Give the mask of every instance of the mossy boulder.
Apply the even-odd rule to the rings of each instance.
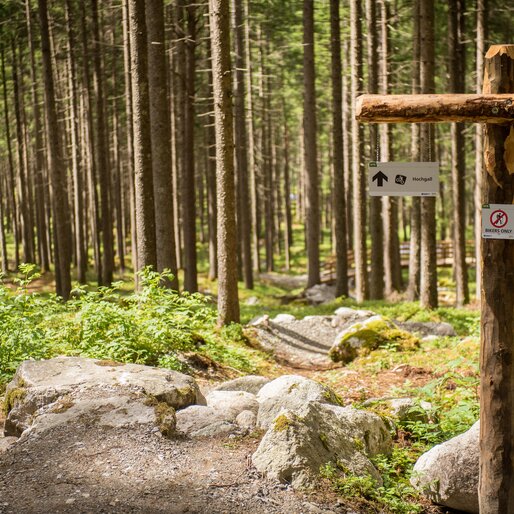
[[[356,323],[345,329],[338,334],[329,352],[330,358],[335,362],[349,363],[361,354],[366,354],[384,345],[389,344],[400,350],[411,350],[419,346],[419,338],[410,333],[400,329],[391,321],[379,315],[376,315],[364,321]]]

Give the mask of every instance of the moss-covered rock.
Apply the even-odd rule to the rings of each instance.
[[[333,361],[338,362],[348,363],[355,359],[358,355],[367,353],[387,344],[393,345],[396,348],[402,350],[411,350],[419,347],[419,339],[412,334],[400,329],[391,321],[379,315],[376,315],[362,322],[355,323],[338,334],[329,352],[329,356]]]

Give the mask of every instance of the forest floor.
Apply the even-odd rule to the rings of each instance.
[[[143,430],[98,430],[74,424],[59,428],[51,436],[29,441],[20,440],[12,449],[0,456],[0,514],[93,513],[235,513],[342,513],[363,514],[395,512],[378,507],[361,498],[346,499],[336,494],[327,480],[311,493],[293,491],[289,486],[264,479],[251,465],[251,457],[263,434],[256,432],[245,437],[196,440],[178,439],[170,440]],[[398,352],[391,348],[376,351],[345,366],[314,366],[306,348],[277,348],[278,361],[272,357],[257,371],[265,375],[300,374],[327,384],[336,390],[348,405],[374,398],[403,395],[420,396],[422,391],[426,399],[456,406],[462,403],[463,394],[459,377],[477,377],[478,340],[466,329],[478,319],[475,311],[466,310],[456,313],[450,308],[428,314],[411,304],[392,305],[378,302],[363,306],[395,318],[453,320],[460,337],[432,342],[415,353]],[[296,295],[305,277],[265,275],[254,292],[243,292],[243,318],[247,322],[257,314],[293,313],[299,319],[306,315],[330,315],[340,303],[309,307],[302,303],[284,304],[282,298]],[[202,375],[198,380],[203,390],[207,391],[219,381],[219,376]],[[431,513],[450,511],[419,502],[419,512]],[[46,284],[36,284],[34,289],[44,291]],[[258,297],[257,305],[246,300],[252,296]],[[321,348],[313,348],[313,356],[318,358]],[[463,427],[471,420],[462,420]]]

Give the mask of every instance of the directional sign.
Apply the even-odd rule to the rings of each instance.
[[[514,240],[514,205],[510,204],[486,204],[482,206],[482,237],[488,239],[507,239]]]
[[[433,197],[438,195],[439,191],[439,163],[433,162],[386,162],[384,163],[373,162],[369,163],[368,178],[369,192],[370,196],[420,196]]]

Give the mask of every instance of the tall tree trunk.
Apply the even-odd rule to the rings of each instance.
[[[150,108],[148,78],[147,38],[145,14],[145,0],[128,0],[131,59],[133,132],[135,180],[136,233],[137,237],[137,263],[135,270],[139,271],[148,266],[156,268],[157,264],[155,226],[155,210],[152,167]]]
[[[332,120],[333,169],[334,185],[333,202],[335,225],[336,286],[336,296],[348,296],[347,232],[345,186],[343,160],[343,149],[342,76],[341,49],[340,20],[340,0],[330,0],[331,50],[332,110],[333,115]]]
[[[306,237],[308,268],[307,288],[320,283],[320,257],[319,253],[320,233],[319,190],[317,159],[316,97],[315,84],[314,43],[314,0],[303,0],[303,18],[304,22],[303,43],[304,52],[303,57],[304,103],[303,119],[304,139],[304,172],[307,202],[306,219]]]
[[[423,197],[421,201],[421,261],[420,294],[421,305],[426,308],[436,308],[438,304],[437,277],[436,230],[436,199]],[[434,0],[422,0],[420,4],[420,38],[421,42],[420,59],[420,77],[421,93],[435,93],[435,80],[434,76],[435,60],[434,19]],[[435,152],[433,126],[429,124],[424,124],[421,129],[422,155],[424,161],[431,161]]]
[[[0,52],[2,76],[3,96],[4,110],[5,132],[8,160],[8,170],[9,178],[8,182],[9,196],[13,225],[13,231],[15,251],[15,269],[17,270],[20,263],[19,250],[19,242],[18,209],[15,184],[14,171],[14,163],[11,138],[7,90],[7,81],[5,67],[5,55],[4,46],[0,45]]]
[[[54,234],[57,245],[55,250],[57,294],[67,300],[71,289],[70,260],[70,248],[68,218],[68,202],[66,186],[66,168],[62,154],[60,128],[57,119],[53,73],[50,46],[48,23],[47,0],[38,0],[41,38],[41,49],[43,65],[43,74],[45,89],[45,106],[47,125],[47,137],[49,165],[52,194]]]
[[[173,199],[171,155],[171,130],[167,96],[168,91],[166,69],[164,13],[164,5],[163,0],[146,0],[146,23],[148,34],[148,49],[149,83],[151,130],[151,143],[155,212],[157,271],[170,270],[175,277],[168,285],[174,289],[178,289],[178,283],[174,234],[174,226]]]
[[[104,85],[103,72],[101,64],[101,40],[98,16],[98,0],[91,0],[94,42],[93,43],[93,78],[95,93],[95,108],[96,116],[95,139],[95,155],[96,169],[98,174],[100,190],[101,225],[103,250],[102,257],[102,283],[108,285],[112,282],[114,262],[113,253],[113,231],[111,211],[111,200],[110,196],[111,184],[109,156],[107,144],[105,111],[104,106]]]
[[[41,119],[38,90],[37,83],[35,57],[35,48],[32,29],[32,15],[30,7],[30,1],[26,0],[25,5],[30,59],[31,85],[31,90],[34,128],[35,154],[35,197],[36,219],[39,259],[40,265],[43,272],[49,271],[50,267],[49,244],[47,236],[47,232],[45,210],[45,190],[44,186],[45,164],[45,157],[42,133],[43,129]]]
[[[194,121],[195,117],[195,66],[196,29],[195,8],[192,4],[186,7],[187,29],[185,48],[185,99],[183,152],[184,150],[181,199],[182,201],[184,245],[184,289],[190,292],[198,291],[197,272],[196,231],[195,161],[194,149],[195,143]]]
[[[368,298],[368,281],[366,235],[366,216],[365,183],[362,159],[363,151],[363,144],[362,129],[356,119],[352,115],[352,148],[353,202],[354,249],[355,259],[355,297],[359,303]],[[361,19],[361,4],[359,0],[350,0],[350,21],[351,39],[350,43],[351,89],[352,105],[355,105],[355,101],[362,89],[362,42]]]
[[[289,271],[291,263],[291,247],[293,243],[292,212],[291,211],[291,191],[290,168],[290,139],[288,122],[286,113],[285,100],[282,96],[282,109],[284,129],[284,203],[285,213],[284,246],[286,270]]]
[[[421,200],[417,197],[412,197],[412,203],[410,225],[409,279],[407,294],[408,301],[413,301],[419,299],[420,287],[421,249]],[[420,44],[420,0],[414,0],[413,7],[413,19],[414,23],[413,36],[412,84],[412,92],[415,94],[420,93]],[[418,161],[421,159],[420,150],[420,126],[416,124],[412,124],[412,133],[411,152],[413,161]]]
[[[382,217],[382,199],[378,196],[370,197],[370,223],[371,245],[371,259],[370,282],[369,290],[371,299],[382,299],[384,295],[384,239]],[[377,32],[377,27],[376,4],[375,0],[366,0],[367,42],[368,80],[368,93],[378,93],[378,72],[377,45],[378,41]],[[378,125],[371,123],[369,132],[370,138],[370,145],[371,151],[380,146],[378,134]]]
[[[218,231],[218,320],[219,324],[224,325],[234,322],[239,322],[239,308],[237,278],[236,216],[234,170],[233,120],[231,103],[232,91],[230,52],[230,19],[229,0],[210,0],[209,5],[211,39],[213,86],[215,113],[216,139]]]
[[[466,214],[465,209],[466,204],[465,193],[465,140],[463,123],[451,123],[451,167],[453,210],[453,230],[454,270],[456,285],[456,306],[461,306],[469,302],[469,293],[467,277],[465,223]],[[465,32],[464,14],[465,10],[464,0],[450,0],[449,5],[448,17],[449,25],[448,29],[449,37],[448,43],[449,57],[449,93],[463,93],[465,88],[465,48],[464,44]]]
[[[87,258],[85,241],[84,226],[83,189],[84,187],[82,169],[80,161],[79,132],[78,121],[79,123],[74,47],[75,43],[72,22],[72,17],[71,4],[70,0],[66,0],[65,7],[65,11],[67,30],[67,50],[68,72],[68,84],[70,113],[71,135],[71,150],[73,186],[74,221],[75,241],[75,254],[77,270],[77,280],[81,283],[86,283]]]
[[[243,20],[243,0],[233,0],[234,4],[235,39],[235,113],[235,146],[236,152],[238,193],[242,207],[239,221],[242,238],[241,245],[243,261],[243,274],[245,285],[248,289],[253,289],[253,273],[251,243],[252,228],[250,211],[247,207],[249,203],[248,178],[249,177],[247,136],[246,128],[245,100],[246,96],[244,72],[246,68],[246,59],[244,38],[245,34],[245,28]]]
[[[484,126],[481,124],[477,124],[475,130],[475,189],[474,193],[475,231],[474,237],[475,241],[476,293],[477,300],[481,298],[481,259],[480,255],[481,241],[481,210],[483,201],[482,196],[482,174],[484,162],[483,159],[483,138]],[[487,36],[487,0],[476,0],[476,91],[479,95],[482,91],[482,86],[484,70],[485,40]]]

